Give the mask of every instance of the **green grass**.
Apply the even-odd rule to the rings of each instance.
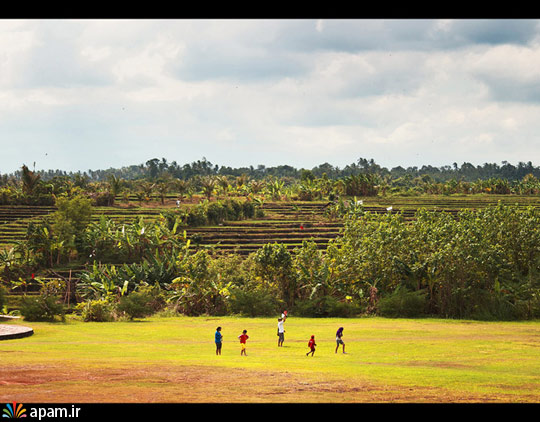
[[[395,400],[408,401],[482,401],[537,402],[540,398],[540,325],[536,322],[479,322],[432,319],[418,320],[371,318],[351,319],[313,319],[292,317],[287,320],[284,348],[277,348],[276,318],[202,317],[154,317],[142,321],[105,323],[85,323],[72,319],[65,323],[21,323],[31,326],[36,333],[31,337],[0,342],[1,367],[15,371],[24,368],[56,368],[68,365],[83,372],[122,370],[129,371],[158,367],[174,372],[186,368],[209,368],[216,377],[207,384],[215,386],[219,379],[241,369],[248,374],[272,374],[323,383],[347,385],[355,393],[341,394],[321,388],[317,393],[317,401],[371,401],[369,397],[353,386],[369,386],[380,391],[377,401]],[[335,353],[334,331],[340,326],[345,326],[346,354]],[[224,342],[222,356],[216,356],[213,335],[218,324],[223,327]],[[247,357],[241,357],[237,337],[243,329],[248,329]],[[70,382],[68,390],[56,394],[71,394],[77,397],[77,391],[84,388],[85,380]],[[307,342],[314,333],[318,346],[314,358],[306,357]],[[298,401],[306,397],[301,390],[289,392],[285,401]],[[39,385],[17,386],[18,394],[34,392]],[[246,401],[257,401],[261,398],[254,390],[244,396]],[[270,385],[262,384],[265,377],[258,376],[259,389],[269,389]],[[232,392],[221,399],[227,401],[239,400]],[[121,389],[129,390],[134,387],[126,382]],[[148,399],[138,387],[142,402]],[[417,392],[430,391],[427,399]],[[409,396],[403,394],[413,389],[416,393]],[[104,381],[103,388],[112,387]]]

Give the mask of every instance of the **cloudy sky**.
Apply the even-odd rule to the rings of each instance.
[[[71,171],[127,166],[162,157],[183,164],[205,158],[215,164],[235,167],[285,164],[308,169],[326,162],[341,168],[363,156],[385,167],[460,164],[467,161],[474,164],[529,161],[540,166],[540,20],[412,20],[222,19],[24,20],[0,19],[0,173],[11,173],[25,163],[30,167]]]

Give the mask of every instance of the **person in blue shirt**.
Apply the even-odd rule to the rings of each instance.
[[[216,351],[216,355],[221,355],[222,341],[223,337],[221,333],[221,327],[217,327],[215,335]]]

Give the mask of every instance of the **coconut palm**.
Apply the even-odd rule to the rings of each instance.
[[[108,182],[111,195],[110,206],[114,205],[115,199],[117,195],[121,192],[123,185],[123,179],[118,178],[114,175],[110,175],[109,178]]]
[[[191,184],[188,180],[180,179],[174,179],[172,183],[172,187],[177,191],[180,198],[182,200],[188,191],[189,191]]]
[[[152,196],[155,187],[155,183],[153,183],[146,181],[144,181],[140,183],[140,188],[141,190],[144,194],[144,201],[149,202]]]
[[[22,172],[21,176],[23,193],[30,196],[34,194],[40,182],[40,175],[32,171],[30,171],[26,165],[22,165]]]
[[[229,189],[230,191],[230,186],[229,181],[227,176],[223,175],[224,176],[218,176],[216,180],[216,182],[218,186],[226,197],[228,197]]]
[[[353,196],[373,196],[377,194],[377,186],[376,188],[378,178],[376,174],[368,173],[364,173],[362,174],[352,175],[348,176],[344,179],[346,195]]]
[[[167,194],[170,190],[170,184],[169,182],[165,180],[161,180],[155,184],[155,188],[158,193],[161,200],[161,204],[164,205],[165,201],[165,198]]]
[[[215,177],[211,176],[205,176],[200,179],[200,182],[203,194],[207,197],[207,200],[210,200],[211,197],[214,192],[215,188],[217,182]]]

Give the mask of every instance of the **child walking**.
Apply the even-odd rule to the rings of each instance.
[[[308,343],[308,347],[310,348],[310,352],[306,353],[306,357],[307,356],[311,353],[313,358],[314,351],[315,353],[315,347],[316,345],[314,335],[312,335],[311,338]]]
[[[336,354],[338,350],[341,343],[342,347],[343,353],[345,353],[345,344],[342,337],[343,337],[343,332],[344,328],[342,327],[341,327],[337,330],[336,335],[336,341],[337,345],[336,346],[335,352]]]
[[[247,334],[247,330],[243,330],[242,334],[238,337],[240,339],[241,349],[241,355],[243,355],[247,356],[246,351],[246,342],[249,337]]]

